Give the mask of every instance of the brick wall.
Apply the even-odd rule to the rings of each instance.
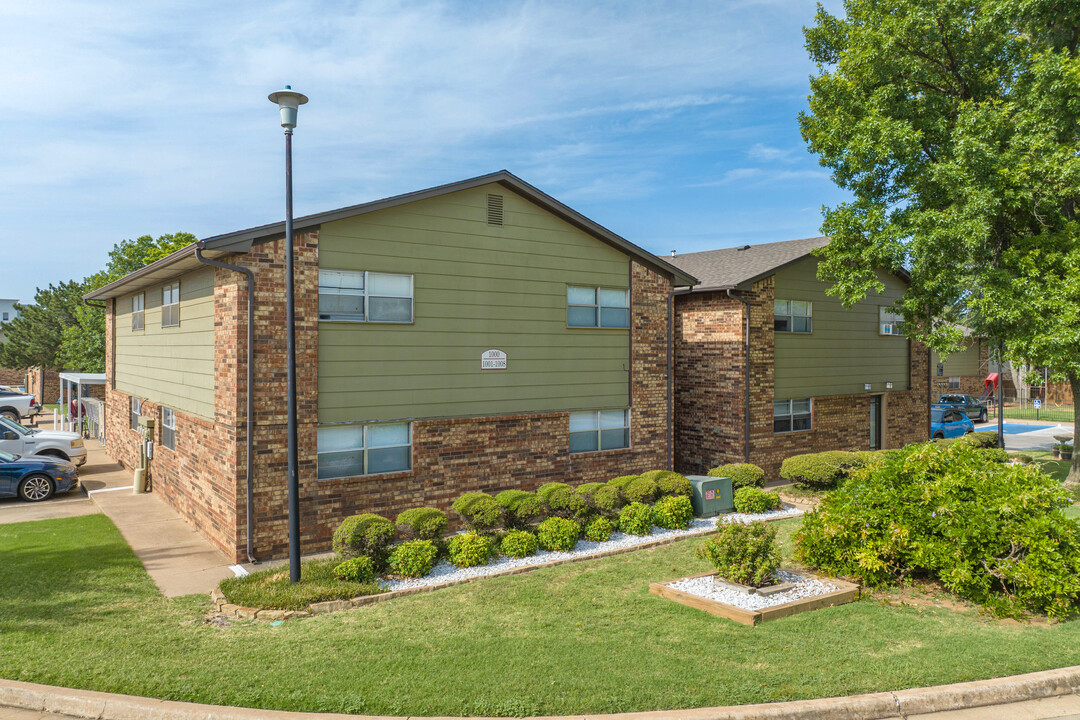
[[[675,327],[676,385],[676,470],[694,475],[728,462],[744,461],[744,304],[719,292],[677,296]],[[773,277],[758,281],[751,290],[740,294],[750,302],[750,363],[751,461],[765,469],[770,480],[778,480],[781,461],[792,455],[836,449],[847,450],[868,449],[870,441],[869,424],[870,394],[814,398],[811,431],[777,434],[773,433],[774,370]],[[928,361],[925,349],[913,344],[911,356],[910,383],[913,389],[889,392],[884,403],[886,448],[926,439]]]
[[[935,375],[932,380],[932,399],[935,403],[940,395],[950,393],[968,394],[978,396],[982,396],[985,391],[985,380],[990,372],[988,344],[985,340],[981,340],[979,353],[979,371],[976,375],[959,376],[959,388],[948,388],[949,376],[936,377],[936,368],[933,369]],[[1006,394],[1016,394],[1010,393],[1006,389]],[[1011,385],[1011,378],[1008,384]]]

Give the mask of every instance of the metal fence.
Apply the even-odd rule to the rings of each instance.
[[[81,399],[85,412],[83,419],[83,433],[104,442],[104,429],[105,405],[104,401],[94,398],[86,397]]]
[[[1004,419],[1030,420],[1073,423],[1074,417],[1074,405],[1050,404],[1043,401],[1038,401],[1040,407],[1036,407],[1036,400],[1029,398],[1019,398],[1005,396],[1003,406],[1003,415]],[[989,418],[997,418],[996,398],[990,398],[987,403]]]

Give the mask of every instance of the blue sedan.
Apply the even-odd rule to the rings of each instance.
[[[935,439],[961,437],[975,431],[973,422],[958,408],[950,406],[931,405],[931,437]]]
[[[17,497],[30,502],[45,501],[55,494],[69,491],[78,486],[78,476],[76,466],[69,461],[47,456],[20,456],[0,451],[0,498]]]

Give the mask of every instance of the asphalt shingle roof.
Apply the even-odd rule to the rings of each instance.
[[[812,250],[828,245],[830,238],[826,236],[721,249],[674,256],[666,259],[681,270],[699,279],[699,283],[694,289],[719,289],[734,288],[744,283],[751,282],[774,273],[779,268],[809,255]]]

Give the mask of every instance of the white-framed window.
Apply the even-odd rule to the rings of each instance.
[[[960,389],[960,381],[961,381],[960,377],[950,377],[948,380],[948,389]]]
[[[812,332],[812,303],[808,301],[786,300],[774,300],[774,332],[808,334]]]
[[[9,320],[9,313],[6,311],[2,313],[2,318],[0,318],[0,321],[4,322],[8,322]]]
[[[629,296],[629,290],[625,289],[594,287],[568,286],[567,291],[568,317],[567,324],[572,327],[630,328]]]
[[[176,431],[175,424],[175,413],[173,409],[165,407],[161,407],[161,441],[163,446],[171,450],[175,450]]]
[[[411,323],[413,319],[413,275],[357,271],[333,270],[319,270],[319,320],[397,323]]]
[[[812,423],[812,398],[774,401],[774,433],[780,433],[810,430]]]
[[[622,410],[603,410],[570,413],[569,422],[569,453],[580,453],[630,447],[630,409]]]
[[[404,471],[411,470],[411,423],[350,424],[321,426],[317,431],[318,479],[328,479]]]
[[[139,419],[141,412],[142,400],[133,396],[130,399],[130,425],[132,430],[139,431]]]
[[[879,306],[879,334],[886,336],[903,336],[903,315],[895,312],[884,306]]]
[[[162,291],[161,322],[162,327],[172,327],[179,326],[180,322],[180,283],[176,282],[163,286]]]
[[[144,293],[138,293],[132,297],[131,328],[133,331],[144,330],[144,306],[145,298]]]

